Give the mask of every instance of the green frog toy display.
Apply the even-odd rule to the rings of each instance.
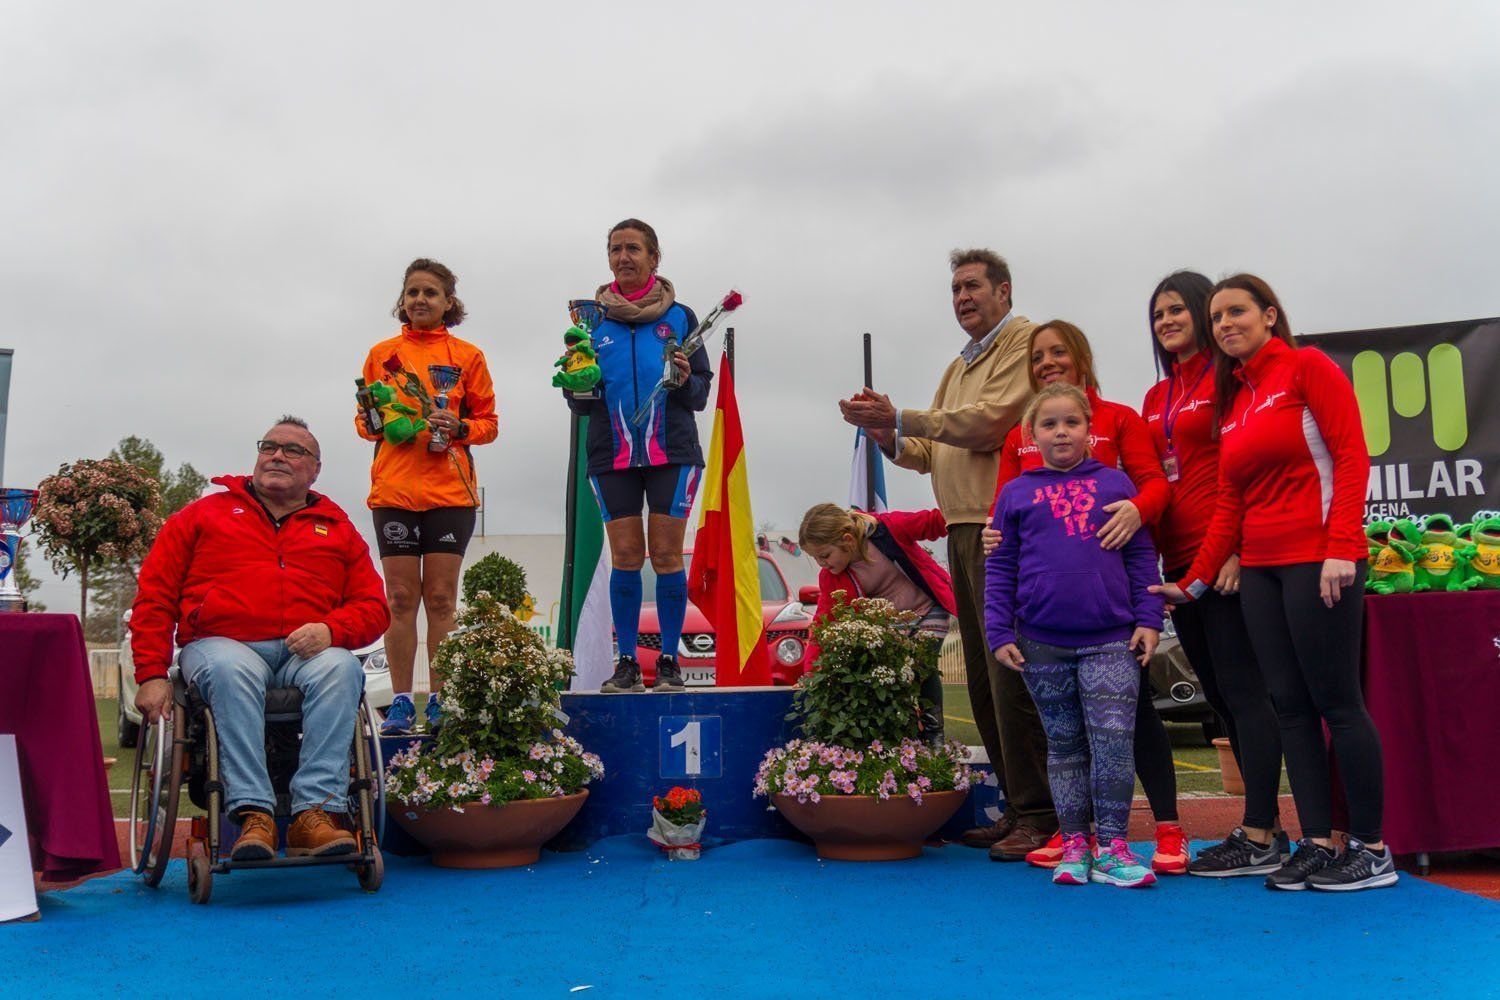
[[[588,393],[594,390],[601,378],[601,374],[591,336],[584,328],[574,325],[564,333],[565,353],[553,365],[561,370],[553,374],[552,385],[575,393]]]
[[[1476,515],[1471,527],[1468,544],[1459,549],[1459,557],[1464,563],[1465,576],[1464,589],[1500,589],[1500,512],[1484,511]]]
[[[1421,541],[1421,531],[1411,521],[1403,519],[1387,526],[1383,521],[1371,525],[1367,532],[1371,539],[1371,560],[1366,582],[1366,590],[1379,594],[1406,593],[1413,591],[1415,580],[1415,564],[1426,553]],[[1376,549],[1370,533],[1379,527],[1384,527],[1386,531],[1383,545]]]
[[[1427,516],[1423,522],[1421,538],[1423,552],[1416,562],[1414,592],[1437,591],[1456,591],[1464,589],[1465,573],[1455,556],[1455,550],[1459,542],[1453,519],[1446,514],[1436,513]]]
[[[428,425],[416,409],[399,401],[396,388],[381,381],[376,381],[367,387],[371,398],[378,407],[383,418],[383,437],[389,443],[395,445],[405,444],[415,438]]]

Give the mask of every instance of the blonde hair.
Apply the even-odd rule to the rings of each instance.
[[[1060,319],[1050,321],[1037,327],[1032,331],[1028,346],[1028,379],[1033,392],[1040,391],[1041,387],[1031,367],[1030,359],[1037,340],[1041,333],[1049,329],[1056,333],[1070,356],[1078,379],[1084,389],[1098,389],[1099,385],[1094,369],[1091,348],[1086,336],[1080,328],[1073,324]]]
[[[1092,409],[1085,392],[1078,387],[1068,383],[1054,382],[1042,388],[1029,402],[1023,414],[1022,422],[1028,433],[1034,437],[1034,428],[1036,417],[1041,405],[1048,400],[1063,398],[1070,400],[1077,405],[1087,420],[1091,422],[1092,416]]]
[[[811,545],[824,546],[839,546],[843,544],[843,536],[847,534],[854,538],[856,556],[862,561],[866,557],[864,525],[860,519],[851,511],[832,503],[820,503],[810,508],[805,514],[799,529],[799,545],[804,548]]]

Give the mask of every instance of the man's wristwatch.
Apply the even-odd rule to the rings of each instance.
[[[457,432],[452,436],[456,439],[464,439],[468,437],[470,432],[470,426],[468,422],[461,419],[459,422]]]

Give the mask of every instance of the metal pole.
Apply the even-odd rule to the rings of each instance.
[[[881,458],[876,452],[877,445],[868,432],[864,431],[866,442],[865,455],[866,463],[866,487],[865,510],[873,512],[876,505],[876,464]],[[864,384],[867,388],[873,388],[872,359],[872,342],[871,333],[865,332],[863,338]]]
[[[576,539],[575,518],[578,499],[578,464],[579,444],[587,418],[570,412],[570,434],[568,472],[565,493],[565,529],[564,560],[556,644],[557,648],[572,650],[575,638],[572,627],[573,617],[572,601]]]
[[[734,376],[734,351],[735,331],[733,327],[729,327],[726,331],[725,342],[725,349],[728,367],[731,378]]]

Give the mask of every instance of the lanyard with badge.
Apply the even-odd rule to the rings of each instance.
[[[1177,482],[1180,478],[1180,465],[1173,441],[1173,430],[1184,406],[1193,397],[1202,381],[1206,377],[1212,366],[1206,365],[1192,385],[1179,401],[1175,411],[1172,406],[1173,389],[1177,382],[1177,373],[1173,374],[1168,382],[1168,388],[1163,409],[1163,426],[1166,443],[1166,452],[1162,461],[1163,470],[1168,482]]]

